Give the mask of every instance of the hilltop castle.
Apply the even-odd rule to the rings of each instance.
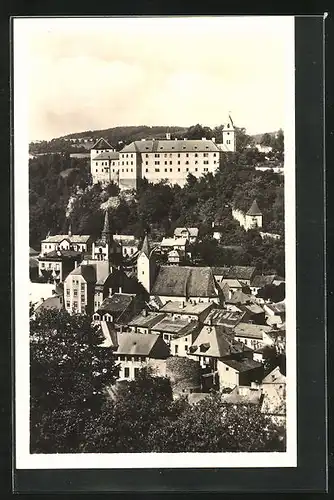
[[[166,140],[147,140],[135,141],[127,145],[118,153],[104,138],[98,140],[91,150],[91,172],[93,183],[107,184],[113,181],[123,190],[128,189],[136,189],[138,180],[144,178],[153,183],[157,183],[164,179],[168,179],[169,183],[184,186],[189,172],[196,177],[209,173],[214,173],[219,166],[220,157],[222,152],[235,152],[236,139],[235,138],[236,130],[230,115],[227,121],[223,126],[222,143],[216,144],[215,138],[196,140],[185,140],[171,139],[170,133],[166,133]]]

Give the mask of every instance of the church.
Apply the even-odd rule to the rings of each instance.
[[[220,304],[222,300],[222,295],[221,290],[216,281],[211,268],[207,267],[182,266],[174,265],[157,265],[155,259],[154,249],[151,250],[148,239],[146,234],[141,250],[139,252],[137,260],[137,276],[138,282],[142,284],[154,302],[158,302],[162,305],[166,304],[169,300],[179,301],[180,305],[185,302],[200,303],[211,303]]]

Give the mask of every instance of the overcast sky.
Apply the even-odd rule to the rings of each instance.
[[[287,46],[293,51],[292,18],[272,17],[208,17],[170,18],[46,19],[18,20],[17,29],[25,30],[26,57],[28,90],[29,110],[29,140],[48,139],[75,132],[107,128],[120,125],[174,125],[187,126],[198,123],[212,127],[223,123],[229,111],[236,125],[245,127],[248,133],[260,133],[284,128],[284,111],[285,57]]]

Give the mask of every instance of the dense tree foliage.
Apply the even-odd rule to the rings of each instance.
[[[30,403],[31,449],[35,452],[70,451],[78,449],[78,444],[81,440],[81,434],[91,416],[99,413],[104,402],[104,386],[114,382],[117,372],[110,350],[99,347],[102,339],[90,325],[90,317],[83,315],[69,315],[66,311],[50,310],[45,310],[30,321],[30,382],[31,386]]]
[[[69,401],[67,410],[66,406],[48,411],[44,406],[42,411],[32,407],[33,421],[38,423],[32,429],[32,452],[56,453],[69,452],[109,453],[116,452],[132,453],[137,452],[206,452],[237,451],[284,451],[284,435],[259,409],[252,406],[241,406],[223,405],[219,395],[211,395],[195,405],[190,405],[185,398],[173,401],[169,378],[152,376],[148,370],[143,369],[136,380],[126,381],[118,385],[113,398],[106,396],[96,412],[91,399],[87,399],[87,404],[84,409],[79,405],[76,413],[72,411],[72,405]],[[76,403],[82,401],[81,388],[77,386],[79,393],[75,399]],[[47,378],[43,388],[48,392],[48,383],[51,379]],[[83,375],[90,377],[86,370]]]

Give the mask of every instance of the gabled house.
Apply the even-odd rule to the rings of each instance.
[[[195,227],[194,228],[180,227],[176,227],[174,231],[174,238],[186,238],[190,244],[195,244],[198,238],[199,230],[199,229]]]
[[[40,277],[45,277],[50,282],[59,283],[63,282],[70,272],[80,264],[84,257],[84,253],[75,251],[73,250],[59,249],[57,250],[53,250],[38,257],[38,273]]]
[[[266,414],[269,415],[276,424],[285,424],[286,416],[286,378],[280,371],[279,367],[277,367],[269,373],[262,381],[261,385],[263,396],[263,402],[261,407],[261,411]]]
[[[128,327],[132,333],[137,333],[146,334],[151,333],[151,329],[165,317],[165,314],[160,312],[150,312],[143,308],[143,311],[129,322]]]
[[[183,335],[190,336],[189,338],[192,338],[191,334],[199,330],[199,325],[197,321],[191,321],[186,318],[174,318],[165,316],[162,320],[155,324],[151,329],[151,333],[157,334],[161,336],[165,342],[169,345],[172,339],[175,339]]]
[[[168,316],[174,319],[183,318],[196,321],[203,322],[214,306],[214,303],[198,303],[181,301],[181,302],[172,300],[167,302],[161,307],[160,312],[164,313]]]
[[[259,384],[263,376],[263,365],[259,362],[247,357],[239,359],[223,359],[219,368],[220,380],[220,387],[233,387],[241,385],[242,386],[249,386],[253,383]]]
[[[93,322],[98,323],[101,321],[111,322],[118,327],[126,326],[141,309],[144,305],[144,302],[134,294],[116,292],[110,297],[105,298],[102,303],[93,314]]]
[[[233,331],[236,340],[243,343],[247,346],[254,350],[256,350],[261,347],[273,345],[273,341],[269,334],[272,330],[272,328],[266,325],[261,325],[249,323],[239,322],[235,327]]]
[[[119,374],[119,379],[133,380],[137,377],[140,369],[144,367],[150,367],[156,375],[164,376],[166,372],[166,360],[169,355],[169,348],[159,335],[144,335],[140,333],[124,332],[117,332],[117,346],[112,347],[114,355],[117,360],[120,369]]]
[[[193,359],[198,359],[202,368],[203,386],[207,389],[214,387],[222,389],[224,386],[233,387],[239,384],[239,377],[235,374],[236,370],[230,372],[232,374],[227,374],[229,367],[226,363],[231,360],[238,361],[242,366],[246,366],[254,368],[260,368],[259,364],[254,365],[252,358],[252,350],[243,344],[235,340],[234,336],[228,333],[224,327],[212,326],[205,325],[189,349],[189,356]]]

